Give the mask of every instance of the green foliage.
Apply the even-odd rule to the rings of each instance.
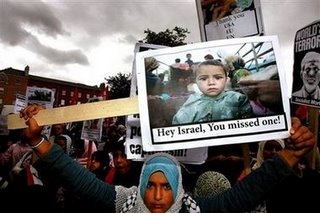
[[[172,31],[168,29],[164,30],[166,31],[161,31],[158,33],[154,32],[149,29],[145,30],[144,33],[147,34],[145,38],[143,39],[144,43],[159,45],[162,45],[172,47],[184,45],[186,44],[184,41],[189,33],[190,33],[186,27],[186,29],[179,27],[176,26]]]
[[[109,96],[110,94],[110,99],[114,99],[121,98],[129,97],[130,93],[131,81],[131,74],[125,74],[119,73],[115,76],[112,76],[108,78],[105,78],[105,79],[110,87]]]

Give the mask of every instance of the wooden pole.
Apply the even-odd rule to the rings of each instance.
[[[250,156],[250,149],[248,144],[247,143],[245,144],[241,144],[242,151],[243,155],[244,163],[243,161],[244,165],[244,169],[246,174],[247,175],[251,173]]]
[[[46,125],[50,125],[58,123],[74,122],[102,118],[120,116],[138,114],[139,110],[138,97],[133,97],[129,98],[125,98],[102,101],[62,107],[53,108],[40,111],[35,117],[37,121],[40,126]],[[15,114],[8,114],[8,129],[13,129],[26,128],[27,126],[24,119],[19,117],[19,115]]]

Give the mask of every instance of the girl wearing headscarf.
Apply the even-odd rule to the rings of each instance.
[[[273,157],[277,152],[281,150],[285,147],[285,143],[283,139],[277,139],[273,140],[269,140],[260,142],[258,148],[256,159],[256,163],[253,165],[252,169],[254,170],[261,166],[264,161],[268,159]]]
[[[196,203],[189,195],[185,193],[182,184],[182,177],[180,163],[172,156],[165,153],[156,153],[147,159],[143,166],[140,178],[140,182],[137,191],[128,197],[121,209],[121,212],[159,212],[160,210],[164,210],[163,212],[171,213],[178,212],[200,212],[199,206]],[[166,180],[162,184],[158,185],[154,182],[153,182],[151,177],[159,172],[163,174]],[[151,194],[154,193],[161,193],[163,197],[162,199],[157,198]],[[155,192],[158,190],[163,192]]]

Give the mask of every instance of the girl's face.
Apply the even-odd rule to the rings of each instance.
[[[218,95],[223,91],[224,91],[227,80],[227,78],[224,70],[221,66],[213,65],[203,65],[198,68],[196,75],[196,82],[201,92],[206,95],[209,96],[213,97]]]
[[[114,153],[113,154],[113,159],[115,168],[117,173],[123,174],[127,174],[129,171],[131,167],[131,162],[126,156],[123,152],[118,150]]]
[[[174,202],[173,193],[169,183],[163,173],[159,171],[152,174],[149,179],[145,192],[144,197],[144,202],[147,208],[153,213],[164,213],[172,206]]]

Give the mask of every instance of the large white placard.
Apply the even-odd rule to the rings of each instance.
[[[289,101],[287,88],[285,84],[285,71],[282,66],[277,36],[257,36],[244,38],[229,39],[205,42],[176,47],[140,52],[135,55],[139,94],[139,106],[141,125],[142,142],[144,151],[153,151],[183,149],[229,144],[253,142],[263,140],[288,137],[291,125]],[[246,69],[250,70],[250,75],[241,79],[240,83],[251,82],[246,86],[242,86],[243,91],[257,89],[256,95],[249,97],[254,113],[251,117],[243,118],[231,118],[223,119],[222,115],[220,119],[179,124],[173,124],[172,119],[175,114],[191,95],[197,91],[196,87],[192,80],[192,73],[197,64],[204,61],[204,56],[209,54],[222,62],[229,56],[237,55],[242,57],[246,62]],[[151,93],[147,88],[150,78],[146,74],[151,66],[146,63],[157,61],[158,65],[150,65],[157,69],[152,70],[153,77],[162,73],[166,75],[162,92],[158,94]],[[274,104],[261,106],[261,96],[265,97],[274,93]],[[186,67],[187,56],[192,59],[193,65]],[[263,91],[260,85],[273,81],[273,86],[264,86]],[[178,58],[183,59],[179,65],[174,60]],[[223,115],[224,108],[223,104],[220,111]],[[276,105],[278,109],[271,109]],[[156,60],[149,60],[151,58]]]

